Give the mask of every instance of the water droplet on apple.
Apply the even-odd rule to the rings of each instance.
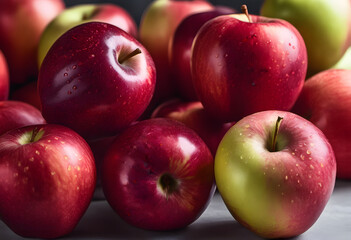
[[[243,156],[241,154],[240,157],[241,161],[243,158]]]
[[[68,76],[68,73],[64,73],[63,76],[66,77]]]
[[[73,90],[77,90],[77,86],[75,84],[72,88]]]
[[[67,94],[70,95],[72,94],[72,91],[68,91]]]
[[[73,70],[77,68],[77,65],[73,65],[72,68]]]
[[[322,183],[318,183],[318,185],[321,189],[322,187]]]

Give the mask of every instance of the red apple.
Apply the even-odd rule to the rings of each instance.
[[[226,134],[220,144],[215,159],[215,176],[218,189],[227,207],[235,219],[244,226],[265,239],[294,237],[308,230],[317,220],[323,211],[334,189],[336,169],[336,164],[333,150],[326,137],[317,127],[310,122],[290,112],[276,111],[263,111],[245,117],[236,123]]]
[[[0,136],[0,171],[1,175],[0,184],[0,215],[3,222],[16,233],[24,237],[47,238],[56,238],[70,233],[74,228],[88,207],[94,191],[96,175],[93,155],[88,145],[77,133],[63,126],[46,124],[48,125],[35,125],[12,130]]]
[[[7,100],[9,93],[9,76],[7,63],[5,58],[1,50],[0,51],[0,101]]]
[[[233,9],[220,7],[212,10],[193,14],[183,19],[176,29],[170,44],[171,44],[170,54],[171,66],[174,79],[177,90],[182,98],[189,101],[193,101],[198,99],[192,83],[190,63],[191,52],[192,44],[197,32],[204,23],[211,19],[221,15],[234,13],[236,11]]]
[[[2,49],[7,60],[10,76],[10,82],[16,84],[23,83],[32,78],[36,79],[37,75],[37,50],[40,36],[48,23],[58,14],[63,10],[65,6],[63,0],[9,0],[2,3],[0,9],[0,49]]]
[[[170,40],[172,39],[175,29],[184,18],[194,13],[211,10],[213,7],[209,2],[201,0],[186,1],[186,0],[181,1],[177,0],[154,0],[144,11],[140,24],[139,31],[140,42],[148,49],[155,63],[157,71],[157,79],[154,99],[153,102],[155,105],[175,95],[175,90],[172,78],[172,73],[169,61],[169,56],[168,52],[170,47]]]
[[[28,83],[27,83],[19,88],[18,88],[11,92],[10,99],[12,100],[25,102],[35,107],[40,110],[41,108],[40,100],[37,87],[37,81],[32,81]]]
[[[87,139],[93,139],[113,135],[137,119],[147,107],[152,97],[155,85],[156,72],[152,58],[144,47],[134,37],[117,27],[106,23],[96,22],[90,22],[74,27],[61,36],[50,49],[43,62],[39,73],[38,88],[44,118],[50,123],[62,124],[71,128]]]
[[[126,10],[121,7],[117,5],[108,3],[102,4],[79,4],[66,9],[54,18],[47,26],[41,36],[38,51],[38,61],[40,66],[45,56],[50,48],[57,39],[64,33],[71,28],[83,23],[94,21],[105,22],[116,26],[120,28],[130,34],[134,37],[137,37],[137,27],[135,22],[131,16]]]
[[[287,110],[291,109],[302,89],[306,74],[307,64],[306,48],[303,39],[296,29],[289,23],[283,20],[267,18],[253,15],[234,14],[216,17],[203,25],[195,38],[192,55],[192,70],[193,84],[198,96],[204,107],[213,117],[225,122],[238,120],[247,115],[258,111],[274,109],[279,110]]]
[[[159,118],[161,117],[173,119],[181,122],[187,126],[195,131],[203,140],[206,144],[210,150],[214,157],[216,152],[219,144],[224,135],[234,123],[222,123],[215,120],[208,115],[202,105],[200,101],[192,102],[183,102],[179,100],[171,100],[162,104],[156,108],[151,117],[154,118]]]
[[[45,119],[42,116],[41,112],[36,108],[26,103],[18,101],[13,101],[7,100],[9,101],[0,101],[0,135],[1,135],[10,130],[30,125],[42,124],[45,123]]]
[[[299,97],[292,111],[308,119],[309,120],[322,130],[330,142],[335,152],[337,164],[337,178],[351,179],[351,143],[350,139],[351,133],[351,70],[326,70],[312,77],[307,80]]]
[[[130,224],[140,228],[155,230],[169,230],[185,227],[197,219],[206,208],[213,195],[215,189],[213,163],[212,155],[206,145],[196,133],[179,122],[169,119],[159,118],[142,121],[128,128],[114,140],[104,160],[102,178],[103,188],[107,201],[120,217]]]

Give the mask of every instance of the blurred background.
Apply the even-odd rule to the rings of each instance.
[[[83,3],[108,3],[108,2],[116,4],[122,7],[130,13],[138,25],[139,25],[141,17],[145,8],[154,0],[64,0],[67,7]],[[244,1],[234,0],[207,0],[215,5],[222,5],[231,7],[239,11],[242,4],[246,4],[248,6],[250,14],[259,14],[259,9],[264,0],[248,0]]]

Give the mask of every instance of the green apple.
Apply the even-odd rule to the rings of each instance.
[[[261,14],[265,16],[284,19],[293,24],[300,32],[306,44],[308,55],[308,75],[310,76],[316,73],[331,67],[339,61],[351,43],[351,0],[339,0],[335,1],[327,0],[265,0],[261,9]]]
[[[108,23],[116,26],[127,32],[134,37],[138,36],[137,35],[137,27],[135,22],[129,13],[123,8],[113,4],[81,4],[66,9],[49,23],[42,34],[40,39],[38,51],[38,61],[39,67],[50,48],[57,39],[64,33],[68,30],[80,24],[92,21],[99,21]]]
[[[215,158],[215,176],[217,187],[228,209],[236,220],[259,236],[266,238],[284,238],[296,236],[308,230],[315,222],[322,212],[330,197],[334,187],[336,172],[336,165],[334,152],[326,137],[317,127],[307,120],[291,112],[275,111],[263,111],[245,117],[235,124],[225,135],[219,145]]]
[[[351,70],[351,48],[350,46],[343,56],[335,65],[330,68],[334,69],[344,69]]]

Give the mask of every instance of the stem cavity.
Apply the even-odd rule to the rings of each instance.
[[[136,48],[136,49],[128,54],[123,56],[124,55],[120,55],[118,58],[118,62],[121,64],[122,64],[129,59],[141,53],[141,50],[138,48]]]

